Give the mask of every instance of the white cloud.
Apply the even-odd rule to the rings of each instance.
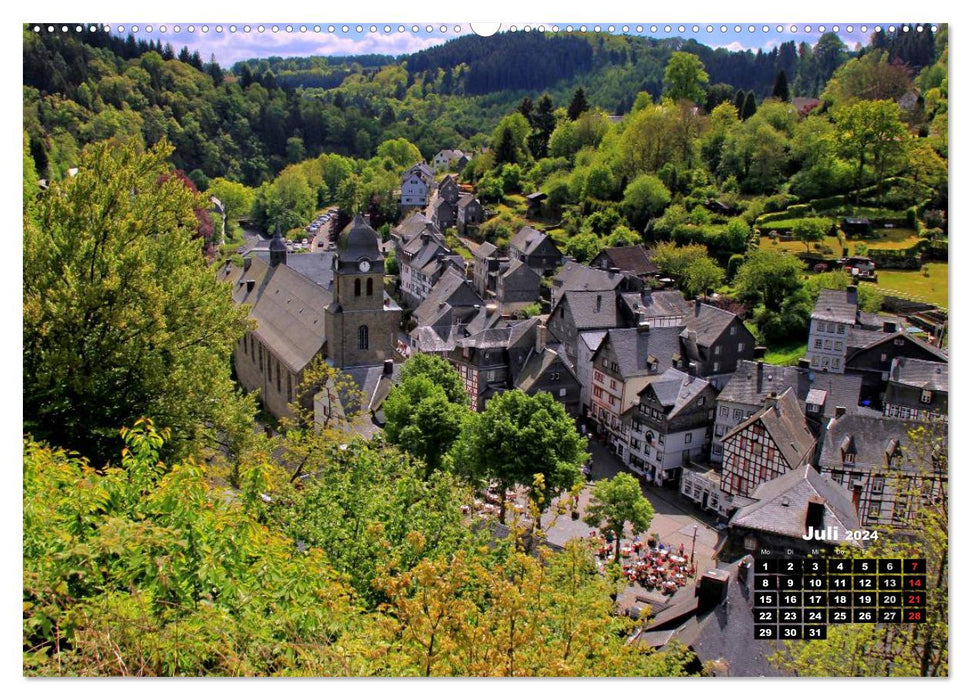
[[[425,32],[412,33],[409,26],[408,31],[386,34],[382,31],[361,35],[341,34],[339,26],[334,34],[328,32],[324,26],[319,34],[313,31],[288,33],[284,31],[259,33],[254,30],[248,34],[241,31],[217,33],[211,30],[206,35],[198,31],[190,34],[185,31],[175,34],[170,31],[165,34],[140,32],[138,39],[160,39],[171,44],[177,52],[184,44],[192,51],[198,51],[205,62],[214,54],[221,66],[228,67],[238,61],[250,58],[309,56],[315,55],[330,56],[365,54],[371,53],[397,55],[408,54],[437,45],[458,36],[453,31],[446,35],[432,35]]]

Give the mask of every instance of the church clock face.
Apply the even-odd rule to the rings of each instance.
[[[358,267],[360,271],[366,273],[370,270],[371,266],[370,260],[363,259],[358,263]]]

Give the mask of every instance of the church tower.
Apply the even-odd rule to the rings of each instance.
[[[394,350],[400,315],[396,305],[386,302],[383,284],[384,260],[379,247],[379,236],[358,214],[339,236],[334,264],[333,303],[328,309],[326,334],[329,356],[335,366],[340,367],[379,364],[394,357]]]

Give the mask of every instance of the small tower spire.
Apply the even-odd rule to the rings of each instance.
[[[269,249],[270,253],[270,266],[274,267],[281,263],[286,265],[287,255],[287,247],[282,235],[279,223],[277,223],[274,236],[270,243]]]

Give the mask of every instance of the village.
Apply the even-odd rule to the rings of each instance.
[[[628,611],[650,606],[656,617],[640,632],[640,642],[659,648],[690,628],[696,653],[713,606],[705,602],[713,585],[720,603],[744,592],[745,556],[808,554],[821,545],[804,539],[808,527],[841,531],[905,526],[922,499],[935,498],[946,488],[947,470],[926,469],[925,445],[913,444],[914,429],[947,430],[948,354],[919,326],[921,318],[861,311],[856,277],[845,289],[822,289],[813,310],[805,355],[792,365],[771,365],[744,320],[714,294],[688,299],[661,274],[645,245],[606,248],[586,266],[564,255],[550,235],[527,225],[502,249],[474,235],[490,212],[458,178],[466,154],[442,150],[431,163],[418,163],[401,175],[401,219],[385,242],[360,214],[338,231],[338,211],[329,208],[307,226],[308,240],[295,246],[278,234],[248,249],[242,266],[225,263],[218,275],[232,287],[234,302],[248,305],[256,327],[239,342],[234,357],[238,380],[248,390],[259,390],[264,409],[275,418],[286,416],[304,370],[319,356],[351,378],[365,400],[345,429],[368,438],[383,426],[382,403],[398,380],[402,363],[418,353],[443,357],[461,375],[472,411],[482,411],[493,396],[512,389],[553,395],[589,439],[588,480],[625,472],[636,476],[658,515],[649,534],[623,542],[624,571],[632,583],[619,604]],[[589,487],[568,506],[574,517],[543,515],[547,544],[559,547],[571,538],[600,538],[579,519],[589,497]],[[513,521],[524,512],[520,493],[488,493],[463,511],[494,518],[499,498],[511,500]],[[314,412],[320,421],[340,420],[348,410],[332,386],[314,396]],[[450,230],[471,250],[471,260],[451,249],[446,239]],[[713,640],[721,659],[731,647],[723,625]],[[753,663],[751,634],[738,632],[746,641],[738,663]],[[751,629],[751,601],[745,619],[731,623],[739,630]],[[609,559],[613,548],[604,543],[600,558]]]

